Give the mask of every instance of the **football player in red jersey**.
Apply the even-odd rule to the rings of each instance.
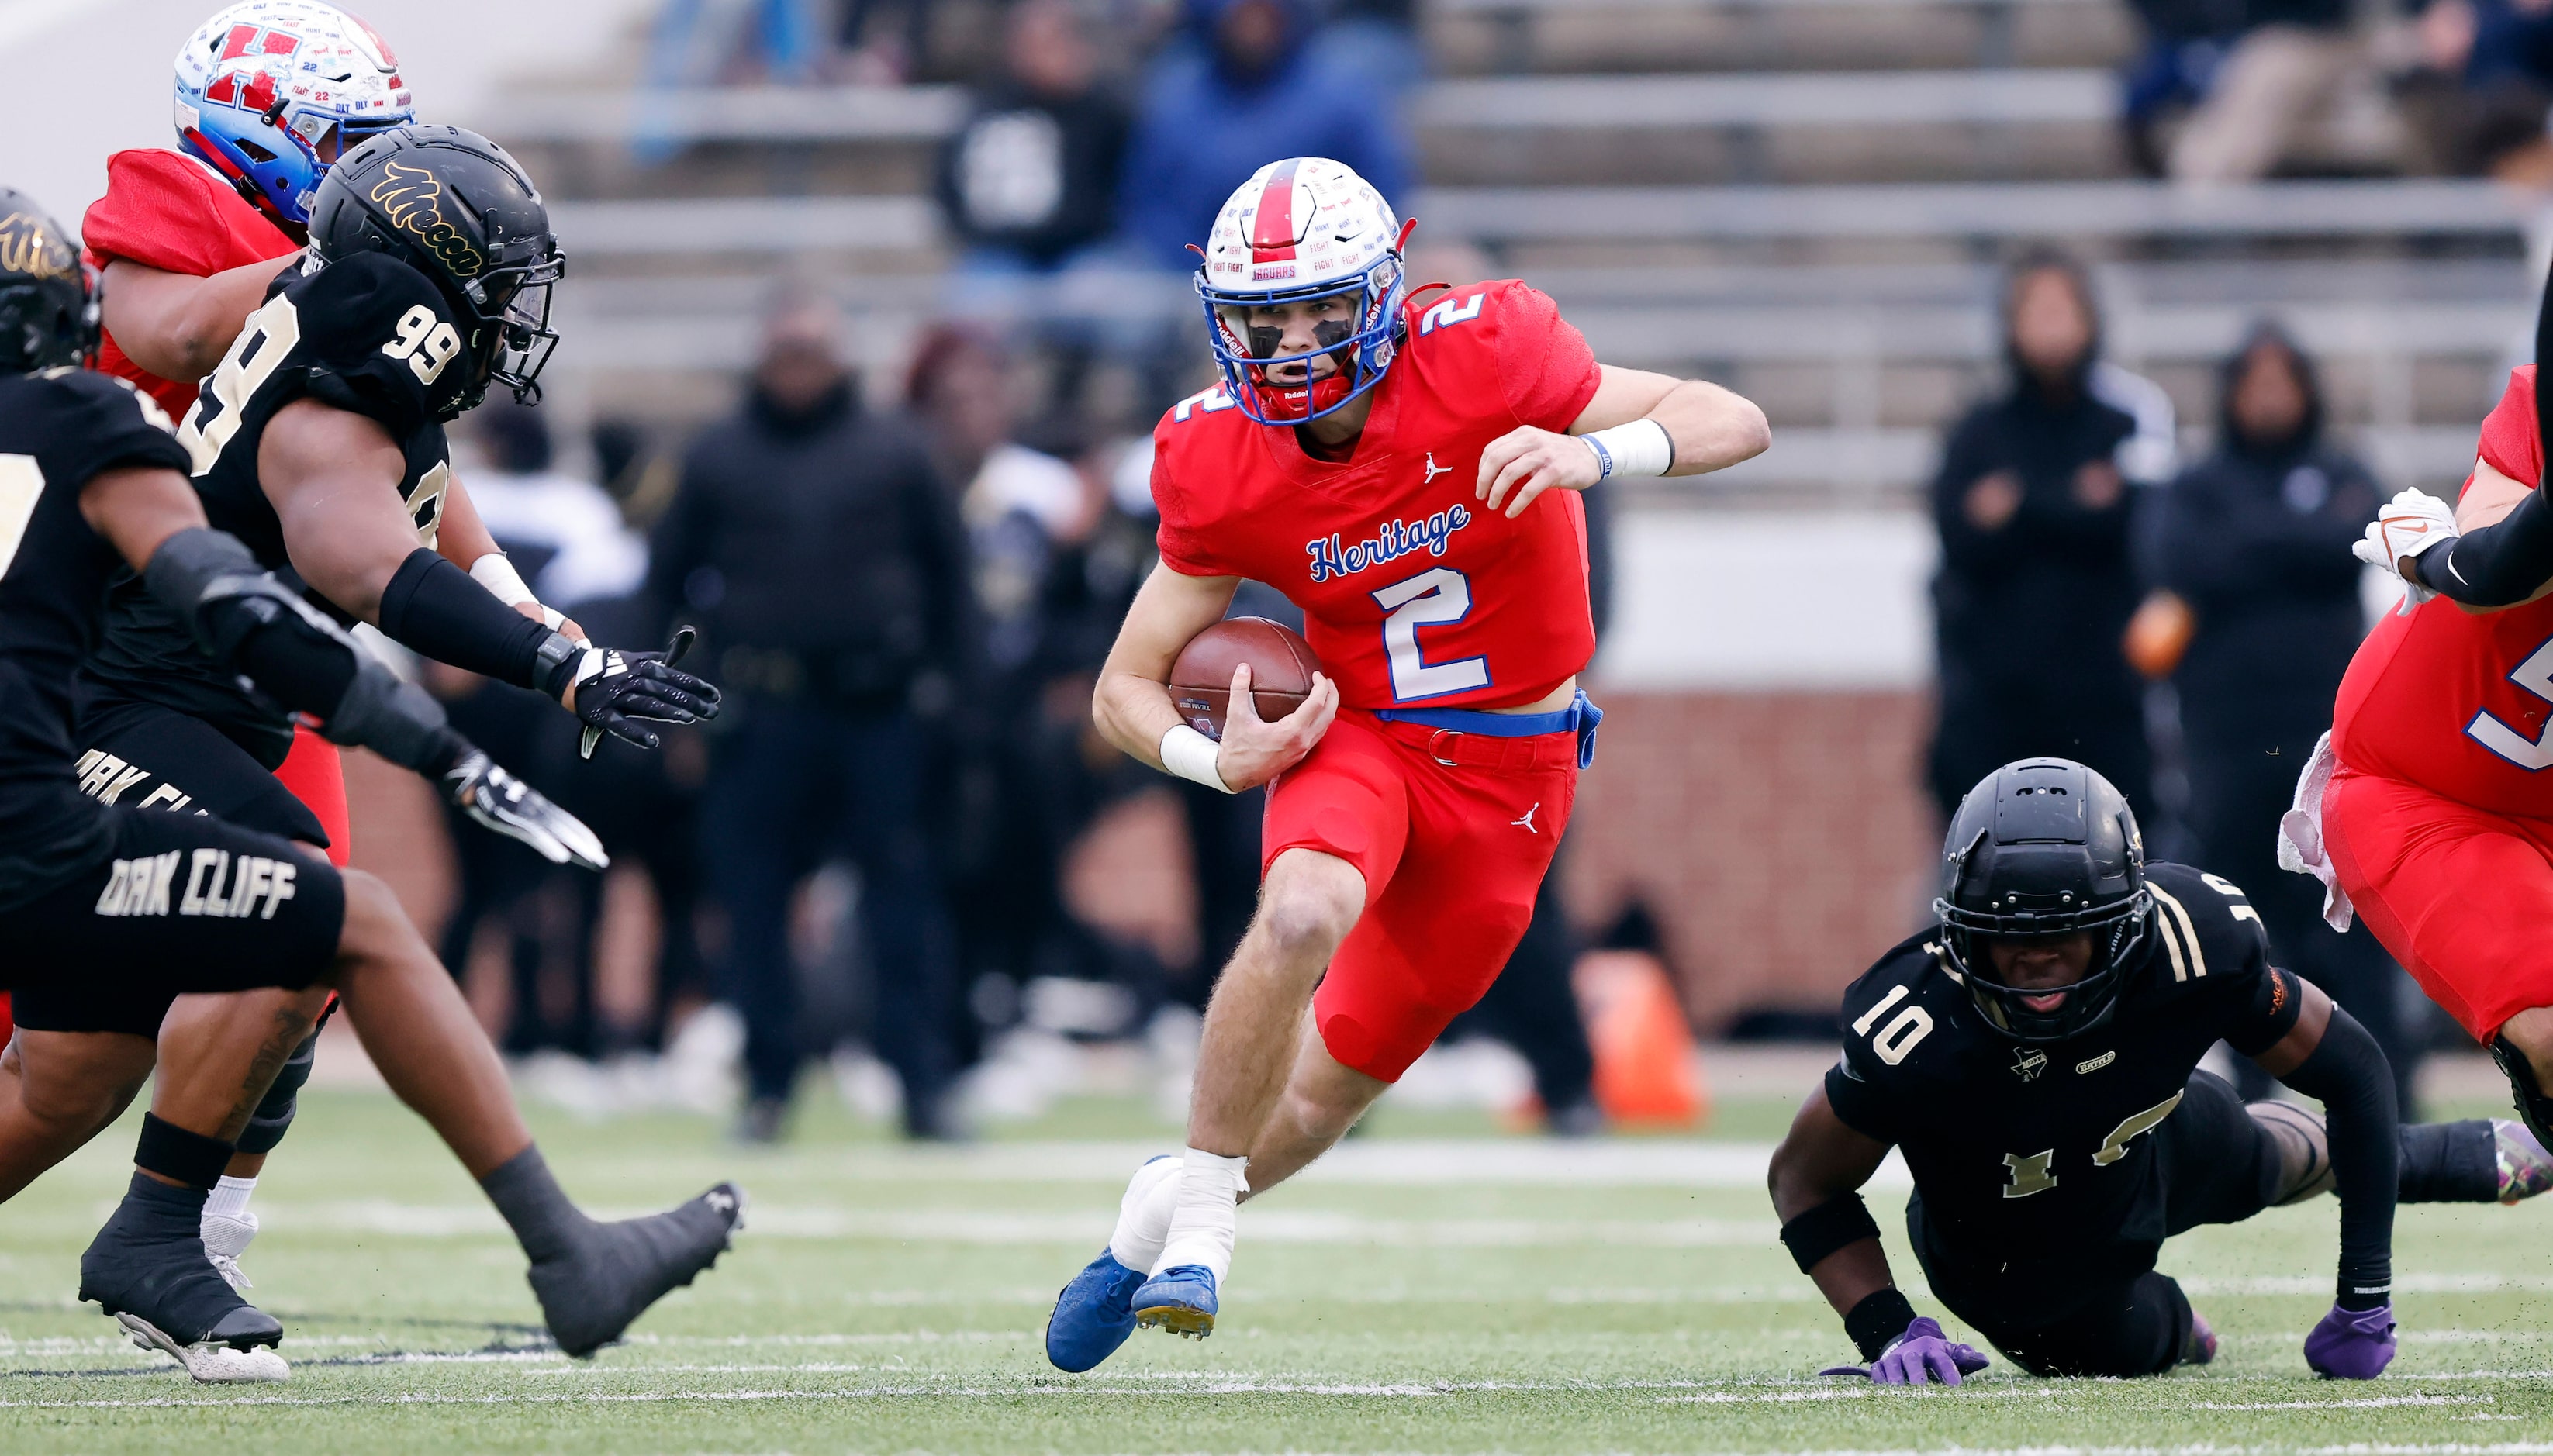
[[[2406,490],[2379,514],[2357,554],[2404,578],[2406,600],[2368,635],[2341,685],[2332,731],[2308,768],[2285,825],[2283,860],[2326,881],[2328,918],[2344,928],[2353,909],[2440,1006],[2489,1048],[2511,1084],[2517,1109],[2539,1141],[2553,1143],[2553,507],[2542,490],[2544,382],[2535,365],[2520,367],[2482,428],[2478,460],[2456,506]],[[2538,358],[2553,344],[2553,296],[2537,323]]]
[[[363,21],[319,0],[242,0],[217,11],[194,32],[175,56],[173,109],[178,149],[131,149],[108,157],[108,190],[84,215],[81,232],[92,264],[102,269],[102,337],[94,367],[132,381],[179,421],[196,409],[199,379],[213,370],[305,242],[310,201],[331,164],[369,136],[414,122],[412,98],[388,45]],[[259,1227],[247,1204],[267,1154],[289,1124],[295,1090],[309,1073],[311,1046],[295,1052],[208,1209],[205,1234],[216,1265],[238,1283],[237,1259]],[[541,605],[508,565],[457,479],[445,491],[435,548],[521,611],[576,638],[582,629]],[[317,818],[332,863],[350,863],[351,829],[341,761],[336,746],[303,726],[275,776]],[[262,1034],[262,995],[223,1002],[181,1001],[168,1022],[175,1033],[218,1011],[228,1029],[201,1021],[203,1035]]]
[[[1062,1292],[1049,1328],[1049,1357],[1064,1370],[1088,1370],[1141,1323],[1202,1337],[1211,1330],[1233,1246],[1237,1198],[1278,1183],[1326,1150],[1495,979],[1520,936],[1570,810],[1599,715],[1577,685],[1593,650],[1582,489],[1610,475],[1693,475],[1752,458],[1770,442],[1762,411],[1721,387],[1601,364],[1546,295],[1512,279],[1407,296],[1400,250],[1407,231],[1377,191],[1339,162],[1298,157],[1264,166],[1222,208],[1196,275],[1224,382],[1168,411],[1154,436],[1161,563],[1136,599],[1102,673],[1093,711],[1102,733],[1131,756],[1228,792],[1272,783],[1263,837],[1263,892],[1254,925],[1222,973],[1206,1015],[1183,1159],[1158,1158],[1136,1174],[1112,1244]],[[1220,744],[1183,724],[1165,685],[1179,649],[1223,615],[1243,578],[1274,584],[1306,611],[1306,636],[1326,669],[1295,713],[1264,723],[1249,705],[1247,667]]]

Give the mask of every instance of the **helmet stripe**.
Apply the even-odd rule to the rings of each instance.
[[[1294,184],[1297,159],[1288,159],[1278,164],[1264,188],[1254,217],[1251,242],[1254,263],[1286,260],[1295,259]]]

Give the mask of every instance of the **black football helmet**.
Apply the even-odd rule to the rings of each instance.
[[[2046,758],[2012,762],[1985,778],[1962,799],[1946,836],[1940,893],[1934,903],[1944,951],[1986,1023],[2017,1042],[2045,1043],[2064,1040],[2099,1026],[2113,1014],[2129,978],[2142,959],[2154,914],[2154,899],[2145,882],[2141,833],[2125,797],[2102,776],[2078,762]],[[2052,936],[2090,931],[2094,950],[2090,966],[2054,1008],[2034,1010],[2022,998],[2052,991],[2021,991],[2000,984],[1980,938]]]
[[[85,364],[97,350],[100,325],[93,281],[68,234],[33,201],[15,189],[0,186],[0,371],[19,372]]]
[[[315,257],[324,263],[363,252],[388,252],[434,281],[469,334],[464,342],[473,368],[454,414],[476,406],[491,383],[506,387],[523,403],[538,400],[537,379],[559,338],[548,326],[552,286],[564,275],[565,259],[556,246],[542,197],[521,167],[500,147],[476,133],[450,126],[422,126],[378,134],[344,155],[323,177],[312,203],[308,234]]]

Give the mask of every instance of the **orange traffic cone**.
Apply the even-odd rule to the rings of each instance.
[[[1701,1078],[1691,1028],[1664,967],[1650,954],[1632,951],[1599,951],[1583,955],[1574,968],[1573,983],[1584,1015],[1595,1060],[1595,1094],[1606,1115],[1617,1125],[1675,1128],[1699,1127],[1709,1116],[1709,1095]]]

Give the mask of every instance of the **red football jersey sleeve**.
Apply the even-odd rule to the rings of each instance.
[[[2484,422],[2478,456],[2508,478],[2521,482],[2540,482],[2542,471],[2542,443],[2535,410],[2534,393],[2537,365],[2529,364],[2514,368],[2503,396]]]
[[[121,259],[168,272],[205,276],[290,255],[299,247],[201,161],[183,154],[159,148],[115,153],[108,160],[109,189],[82,217],[82,240],[96,266]],[[101,342],[98,369],[133,381],[175,418],[182,418],[196,403],[197,380],[167,380],[133,362],[109,335]]]
[[[1548,491],[1513,521],[1474,500],[1482,451],[1521,423],[1565,430],[1594,395],[1599,371],[1583,340],[1545,296],[1513,279],[1458,288],[1406,308],[1407,333],[1348,461],[1331,463],[1304,454],[1291,429],[1252,423],[1218,386],[1179,403],[1157,427],[1153,481],[1163,562],[1183,574],[1248,577],[1274,586],[1306,611],[1306,637],[1349,707],[1508,706],[1534,701],[1584,668],[1593,653],[1584,506],[1575,491]]]
[[[2443,597],[2407,612],[2388,612],[2363,643],[2346,675],[2335,706],[2334,743],[2343,764],[2352,770],[2406,781],[2478,808],[2528,817],[2553,817],[2553,596],[2496,612],[2470,613]],[[2482,428],[2479,456],[2508,477],[2531,487],[2540,487],[2542,452],[2534,395],[2534,367],[2513,370],[2510,385]]]

